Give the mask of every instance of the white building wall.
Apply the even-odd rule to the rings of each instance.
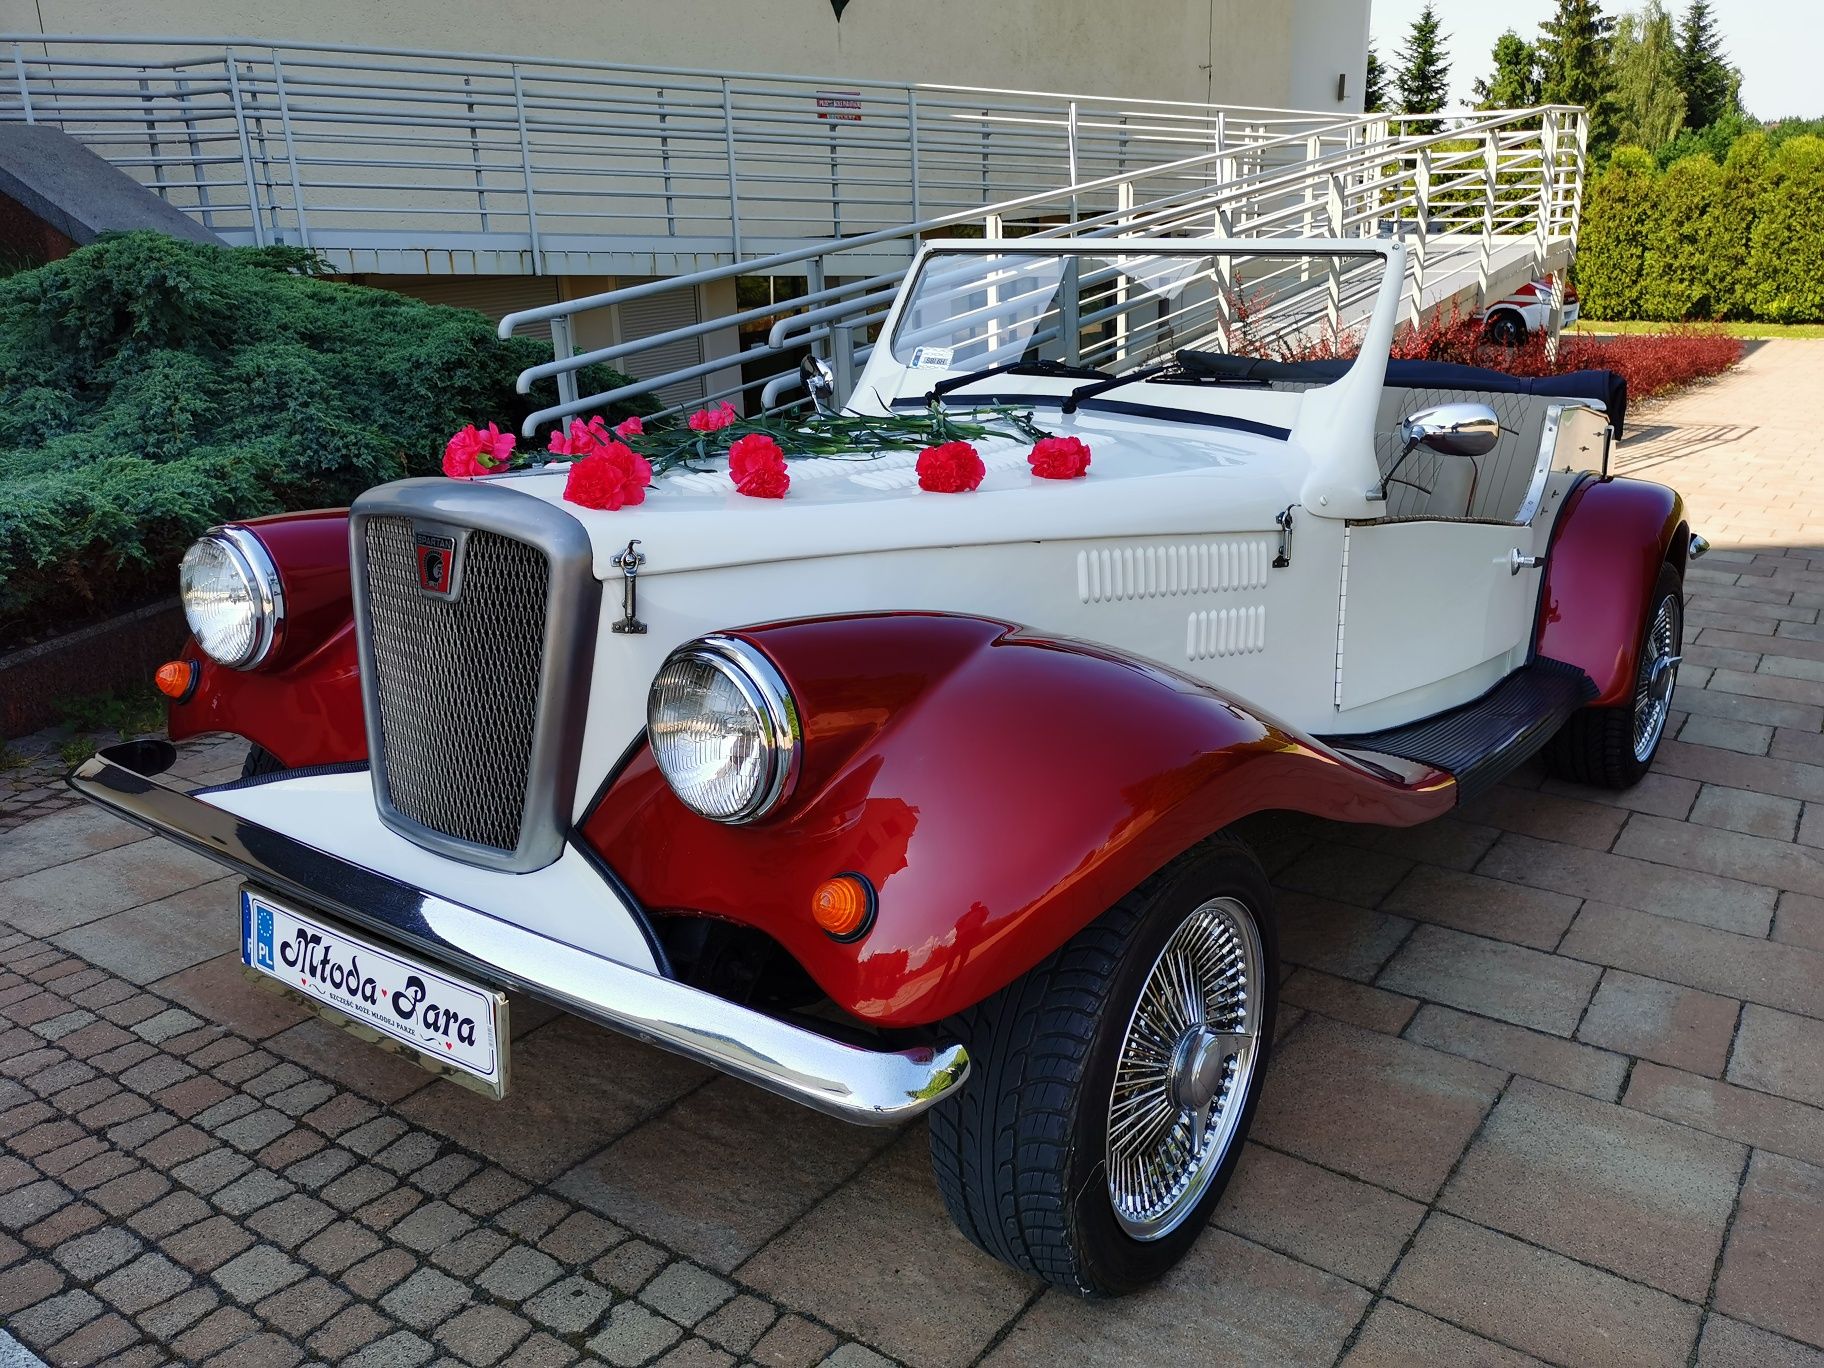
[[[1293,0],[1292,26],[1294,34],[1288,78],[1288,104],[1294,108],[1332,112],[1362,112],[1366,72],[1366,56],[1369,39],[1369,6],[1361,0]],[[1338,93],[1339,76],[1342,82],[1342,95]]]
[[[1348,69],[1357,105],[1370,0],[870,0],[851,0],[839,22],[827,0],[504,0],[453,4],[446,0],[314,0],[305,7],[268,0],[160,0],[156,5],[104,0],[0,0],[0,26],[11,32],[161,34],[175,36],[245,35],[249,38],[553,56],[695,68],[831,75],[1157,99],[1335,110],[1335,73]]]

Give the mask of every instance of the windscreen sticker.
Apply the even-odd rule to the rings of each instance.
[[[955,348],[947,346],[921,345],[914,349],[911,363],[912,369],[951,369]]]

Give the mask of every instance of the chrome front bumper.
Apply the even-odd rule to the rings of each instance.
[[[662,1047],[851,1123],[889,1125],[915,1116],[960,1087],[970,1066],[962,1045],[873,1052],[750,1010],[684,984],[638,970],[401,882],[199,800],[153,777],[171,766],[176,751],[166,742],[139,741],[106,748],[77,768],[67,781],[76,792],[114,813],[221,863],[276,894],[284,894],[487,984],[518,990],[628,1036]]]

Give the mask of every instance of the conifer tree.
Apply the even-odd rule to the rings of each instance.
[[[1740,76],[1727,62],[1708,0],[1691,0],[1680,25],[1677,49],[1676,79],[1686,104],[1685,123],[1693,129],[1705,128],[1724,116],[1738,111]]]
[[[1387,107],[1387,87],[1388,75],[1386,66],[1379,57],[1375,46],[1372,40],[1368,48],[1364,92],[1364,113],[1383,112]]]
[[[1396,79],[1400,110],[1409,114],[1433,113],[1444,108],[1449,94],[1449,61],[1446,46],[1448,35],[1443,34],[1433,3],[1428,0],[1413,24],[1400,54],[1401,66]],[[1432,132],[1438,128],[1437,120],[1407,125],[1412,132]]]
[[[1613,145],[1614,106],[1610,88],[1610,49],[1614,21],[1602,13],[1598,0],[1558,0],[1554,14],[1542,23],[1537,48],[1540,60],[1541,102],[1583,106],[1589,121],[1589,144],[1599,155]]]

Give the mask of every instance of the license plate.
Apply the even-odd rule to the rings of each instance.
[[[349,932],[337,924],[285,904],[260,891],[242,887],[243,961],[249,971],[303,1000],[331,1022],[367,1040],[402,1053],[426,1067],[498,1099],[506,1089],[507,1003],[504,993],[484,988]]]

